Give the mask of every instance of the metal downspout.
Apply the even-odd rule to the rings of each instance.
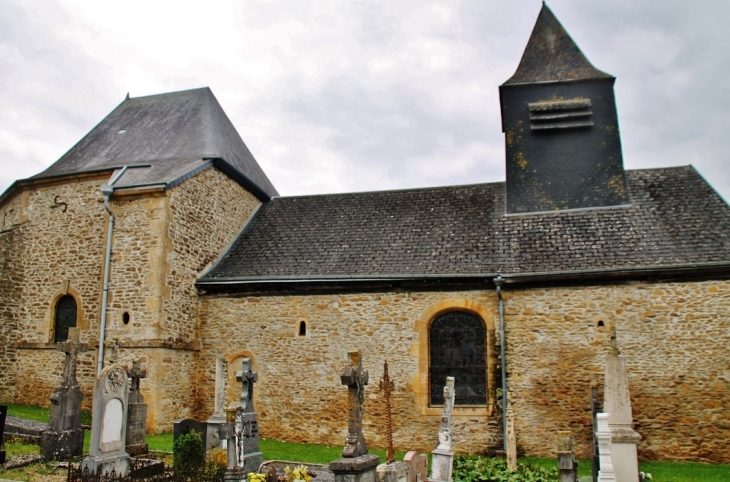
[[[508,400],[507,393],[505,343],[504,308],[502,292],[502,287],[505,281],[499,274],[493,281],[496,287],[499,303],[499,318],[500,340],[500,355],[502,395],[502,411],[503,433],[503,450],[507,454],[507,404]]]
[[[104,206],[109,215],[109,220],[108,227],[103,286],[99,342],[99,353],[97,369],[97,376],[102,372],[104,363],[104,351],[107,310],[110,269],[112,246],[112,241],[114,222],[114,217],[109,205],[109,200],[114,191],[114,184],[124,173],[129,166],[124,166],[118,174],[112,178],[109,184],[102,184],[101,191],[104,196]]]

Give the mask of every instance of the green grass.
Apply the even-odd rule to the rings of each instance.
[[[654,481],[659,482],[726,482],[730,481],[730,465],[710,464],[687,462],[672,462],[663,461],[659,462],[640,462],[640,471],[651,473]]]
[[[146,434],[146,441],[148,445],[149,450],[158,451],[163,451],[172,452],[173,442],[173,433],[165,433],[161,434]]]
[[[35,406],[27,405],[8,404],[8,415],[27,419],[45,423],[48,423],[50,413],[50,409]],[[81,411],[81,423],[85,425],[91,425],[91,411]]]

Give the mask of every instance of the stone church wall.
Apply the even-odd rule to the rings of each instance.
[[[590,384],[595,381],[602,389],[605,356],[613,326],[617,331],[619,346],[626,358],[636,427],[644,438],[639,447],[640,457],[729,462],[730,410],[727,397],[730,374],[728,363],[730,283],[709,281],[688,283],[631,283],[589,287],[564,287],[540,289],[513,289],[508,285],[505,291],[508,391],[515,410],[518,448],[523,453],[553,457],[556,430],[573,430],[579,455],[587,458],[590,448]],[[236,401],[240,391],[234,377],[242,356],[252,357],[259,373],[256,400],[262,436],[297,441],[342,445],[347,425],[345,417],[346,391],[338,377],[349,349],[361,348],[370,377],[365,410],[365,436],[372,446],[384,446],[383,400],[376,387],[386,358],[397,389],[394,398],[394,441],[398,448],[428,450],[434,448],[440,409],[429,408],[425,394],[428,382],[427,325],[441,309],[468,307],[498,328],[496,295],[492,290],[443,293],[385,293],[276,297],[242,297],[204,296],[201,301],[201,343],[197,416],[208,417],[213,409],[216,355],[229,362],[226,378],[228,403]],[[463,452],[483,452],[501,445],[499,408],[489,417],[489,407],[478,409],[456,408],[453,445]],[[307,322],[307,336],[298,336],[299,321]]]
[[[96,326],[100,305],[100,285],[104,238],[106,226],[104,209],[99,190],[106,176],[92,176],[71,181],[61,180],[20,191],[0,209],[7,231],[0,235],[0,250],[3,255],[0,293],[2,334],[10,339],[4,354],[0,353],[0,363],[9,365],[7,371],[3,370],[3,381],[0,385],[0,399],[47,406],[50,395],[60,380],[65,355],[56,351],[52,343],[56,300],[67,293],[75,297],[78,310],[77,325],[82,331],[82,340],[93,343],[95,335],[88,328]],[[91,392],[95,367],[95,354],[88,352],[80,356],[79,377],[82,388],[87,394]],[[90,399],[84,404],[90,408]]]

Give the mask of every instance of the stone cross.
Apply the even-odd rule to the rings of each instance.
[[[140,391],[140,380],[147,377],[147,370],[141,368],[141,360],[135,360],[131,369],[126,372],[130,380],[129,397],[129,403],[144,403],[144,399]]]
[[[63,371],[63,379],[60,386],[51,396],[51,410],[49,420],[49,426],[51,430],[58,431],[72,430],[80,428],[80,406],[83,396],[80,391],[76,375],[77,360],[79,354],[87,351],[87,344],[79,342],[79,330],[75,328],[69,328],[68,340],[57,344],[57,350],[66,353],[66,359]]]
[[[386,407],[386,428],[387,444],[386,461],[389,465],[395,462],[395,457],[393,445],[392,415],[391,406],[391,394],[394,389],[394,382],[390,380],[388,369],[387,359],[384,363],[384,373],[379,385],[380,390],[383,391]]]
[[[242,358],[242,371],[237,372],[236,376],[236,380],[242,383],[242,392],[240,398],[240,403],[244,413],[254,412],[253,404],[254,384],[257,380],[257,373],[252,371],[252,362],[250,358]]]
[[[455,382],[454,377],[447,377],[443,395],[444,401],[444,405],[440,425],[438,437],[439,441],[438,449],[449,450],[451,449],[452,437],[451,420],[452,422],[452,412],[455,400]]]
[[[360,351],[353,351],[348,353],[351,365],[343,369],[340,376],[342,384],[348,386],[349,396],[348,427],[348,433],[343,451],[342,456],[346,458],[353,458],[368,454],[368,451],[363,434],[362,419],[364,396],[364,386],[368,384],[369,379],[368,372],[362,369],[362,361]]]

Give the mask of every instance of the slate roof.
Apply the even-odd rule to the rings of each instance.
[[[30,179],[37,179],[116,168],[126,165],[139,166],[128,170],[115,184],[119,188],[156,184],[169,185],[210,166],[213,158],[222,169],[228,171],[261,199],[266,200],[279,195],[246,146],[209,88],[198,89],[126,99],[55,163]]]
[[[535,25],[516,72],[503,85],[527,83],[548,82],[593,79],[612,79],[612,76],[595,68],[588,60],[549,8],[544,3]]]
[[[644,269],[648,267],[671,267],[718,263],[730,265],[730,208],[692,167],[684,167],[626,171],[632,205],[624,206],[514,215],[505,215],[505,183],[498,183],[406,190],[276,198],[263,205],[218,263],[198,281],[201,287],[223,284],[272,283],[283,280],[326,280],[482,276],[500,273],[507,275],[533,273]]]

